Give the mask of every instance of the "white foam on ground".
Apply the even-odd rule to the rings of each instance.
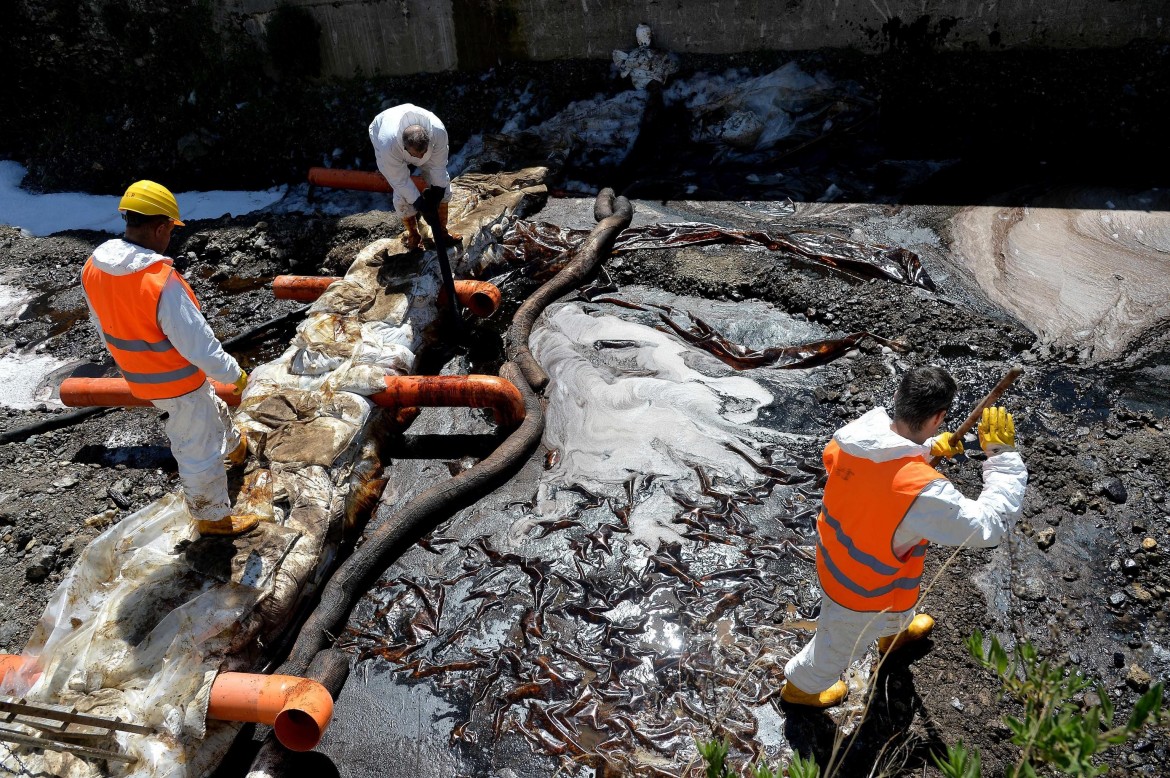
[[[700,353],[668,334],[609,315],[585,313],[579,305],[567,304],[550,312],[544,324],[532,334],[532,351],[551,378],[547,394],[550,399],[544,441],[549,448],[560,450],[560,462],[546,474],[546,481],[585,485],[607,495],[620,496],[629,477],[654,475],[662,481],[697,485],[696,465],[719,475],[751,480],[758,476],[750,465],[723,445],[733,441],[754,449],[756,442],[773,439],[777,433],[752,425],[759,408],[772,402],[772,395],[755,381],[741,375],[709,376],[692,369],[683,357]],[[623,347],[594,347],[600,341],[629,343]]]
[[[22,228],[35,236],[42,236],[65,230],[82,229],[121,234],[125,226],[117,209],[120,195],[95,195],[83,193],[60,193],[38,194],[21,189],[20,184],[28,171],[16,161],[0,160],[0,223]],[[242,215],[270,206],[284,196],[286,188],[281,187],[257,192],[216,191],[175,193],[183,221],[216,218],[226,215]]]
[[[67,363],[44,354],[29,354],[9,353],[0,356],[0,406],[21,410],[30,410],[42,403],[49,407],[64,407],[60,401],[51,398],[51,387],[40,387],[47,376]]]
[[[27,303],[33,299],[33,295],[27,290],[16,286],[0,283],[0,322],[6,322],[20,315],[26,307]]]

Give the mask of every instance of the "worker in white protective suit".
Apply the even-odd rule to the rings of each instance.
[[[418,226],[418,215],[434,213],[439,223],[437,228],[446,231],[451,195],[451,179],[447,169],[449,154],[448,134],[443,124],[434,113],[410,104],[403,104],[388,109],[377,115],[368,128],[378,168],[393,189],[392,201],[396,212],[402,219],[406,233],[406,247],[413,250],[421,244],[421,237]],[[412,166],[427,186],[420,191],[412,179]],[[452,243],[460,241],[461,235],[448,234]]]
[[[244,462],[248,443],[233,425],[227,407],[208,382],[208,377],[233,386],[236,394],[242,393],[248,378],[235,359],[225,352],[200,311],[200,305],[190,286],[164,255],[175,227],[182,226],[177,202],[170,191],[153,181],[132,183],[118,205],[126,224],[124,238],[109,240],[96,248],[82,270],[82,283],[93,324],[136,397],[150,401],[157,408],[167,413],[166,430],[184,490],[185,502],[200,534],[235,535],[254,528],[260,519],[254,515],[231,515],[224,458],[232,465]]]
[[[987,458],[983,466],[983,489],[977,501],[966,498],[928,462],[931,456],[953,457],[963,451],[962,442],[947,431],[936,436],[955,396],[955,382],[944,369],[931,366],[908,370],[895,393],[893,419],[880,407],[839,429],[823,453],[828,477],[818,522],[817,571],[823,594],[816,632],[812,640],[786,664],[782,699],[790,703],[823,708],[841,703],[848,692],[841,673],[876,640],[880,656],[930,634],[935,620],[925,613],[916,614],[927,544],[984,548],[997,545],[1019,517],[1028,473],[1015,445],[1014,419],[1001,407],[985,408],[977,431]]]

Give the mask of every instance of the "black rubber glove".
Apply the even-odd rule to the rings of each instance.
[[[416,212],[425,215],[431,211],[428,202],[424,196],[421,193],[418,198],[412,203],[412,206]]]

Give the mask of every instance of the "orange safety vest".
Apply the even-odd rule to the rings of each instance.
[[[99,322],[106,345],[135,397],[150,400],[174,398],[188,393],[200,387],[206,379],[205,373],[186,359],[176,350],[158,324],[157,313],[161,293],[168,280],[173,277],[180,283],[198,309],[199,303],[193,291],[181,275],[174,270],[169,259],[153,263],[139,271],[121,276],[108,273],[97,268],[91,255],[82,271],[83,288]]]
[[[880,463],[845,453],[834,439],[824,450],[823,460],[829,476],[818,521],[817,569],[822,591],[835,602],[848,609],[861,612],[900,612],[912,609],[918,600],[927,542],[923,540],[901,558],[893,553],[893,536],[913,502],[930,482],[945,477],[917,455]]]

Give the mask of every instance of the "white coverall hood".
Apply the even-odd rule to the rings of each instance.
[[[158,262],[171,262],[170,258],[120,238],[107,241],[94,249],[92,256],[97,269],[115,276],[130,275]]]
[[[885,409],[878,406],[835,432],[834,438],[845,453],[879,463],[919,455],[925,459],[929,454],[933,437],[920,445],[900,435],[892,429],[893,421]]]

